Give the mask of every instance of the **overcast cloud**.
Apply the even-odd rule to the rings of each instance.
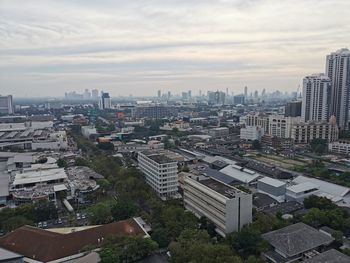
[[[0,93],[18,96],[63,96],[65,91],[74,90],[81,93],[85,88],[109,91],[113,95],[155,95],[158,89],[175,93],[191,89],[196,93],[200,90],[230,90],[236,94],[242,91],[246,84],[250,90],[268,90],[295,91],[305,75],[324,71],[326,54],[343,47],[350,47],[350,0],[344,0],[202,0],[149,0],[145,1],[131,0],[53,0],[0,0]]]

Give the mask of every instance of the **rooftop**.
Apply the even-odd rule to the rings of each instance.
[[[0,248],[0,262],[13,262],[11,261],[19,258],[20,258],[24,257],[18,254],[2,248]]]
[[[322,245],[328,245],[335,239],[303,223],[298,223],[283,228],[278,230],[272,231],[262,235],[262,237],[266,240],[277,250],[284,254],[288,257],[292,257],[304,252],[314,249]]]
[[[28,258],[34,259],[38,261],[47,262],[77,254],[87,245],[99,245],[103,238],[107,237],[109,235],[147,235],[134,219],[129,219],[95,227],[76,232],[65,234],[61,234],[30,226],[24,226],[17,229],[1,238],[0,239],[0,247],[4,248],[23,255]]]
[[[270,177],[264,177],[258,180],[258,182],[260,182],[270,185],[274,187],[280,187],[286,185],[286,183],[282,181],[275,179],[274,179]]]
[[[249,183],[261,177],[261,175],[251,170],[241,167],[237,165],[231,164],[220,170],[220,172],[221,172],[233,178],[238,181],[245,183]]]
[[[200,183],[207,187],[224,196],[229,199],[234,198],[237,193],[244,193],[240,190],[225,184],[219,181],[212,178],[208,178],[210,179],[200,180],[199,183]]]
[[[157,155],[150,155],[147,157],[158,163],[159,164],[164,164],[174,162],[174,161],[170,159],[170,158],[164,155],[160,154],[155,154]]]
[[[318,255],[310,259],[303,261],[306,263],[318,263],[322,262],[329,263],[346,263],[350,262],[350,257],[334,249],[331,249]]]
[[[315,189],[315,191],[318,190],[318,186],[310,182],[305,182],[298,184],[287,187],[288,190],[292,192],[299,193],[312,190]]]
[[[31,171],[23,173],[17,173],[13,182],[13,186],[20,185],[29,184],[43,182],[50,181],[54,180],[67,179],[67,175],[64,169],[62,168],[58,168],[56,169],[51,169],[43,170]]]

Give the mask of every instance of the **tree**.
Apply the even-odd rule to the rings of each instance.
[[[113,143],[109,142],[99,142],[98,144],[98,148],[102,150],[109,151],[113,151],[114,149],[114,147]]]
[[[308,212],[303,218],[303,222],[310,225],[314,227],[319,227],[323,225],[327,225],[329,221],[327,216],[325,212],[317,208],[311,208]]]
[[[312,151],[319,155],[322,155],[327,149],[327,141],[324,139],[316,138],[318,139],[313,139],[310,144],[311,148]]]
[[[24,216],[16,216],[9,218],[0,224],[3,226],[2,227],[2,229],[6,232],[12,231],[24,225],[33,225],[33,221],[29,220]]]
[[[111,211],[111,213],[115,221],[123,220],[127,219],[135,215],[135,214],[137,210],[136,206],[132,203],[127,201],[120,201],[118,202],[112,206]]]
[[[242,263],[241,259],[235,255],[228,245],[224,244],[213,244],[208,233],[204,230],[184,230],[181,234],[176,242],[171,243],[169,247],[171,254],[171,262],[178,263],[186,262],[201,263]]]
[[[160,248],[163,248],[168,247],[169,244],[171,240],[170,239],[169,234],[168,234],[166,229],[157,227],[159,228],[157,228],[153,229],[151,235],[152,240],[153,240],[157,242]]]
[[[259,150],[261,149],[261,145],[259,140],[254,140],[252,143],[252,149]]]
[[[230,246],[235,250],[239,251],[245,256],[254,255],[258,255],[262,252],[266,250],[268,246],[267,242],[261,238],[261,232],[254,227],[250,226],[245,226],[238,232],[234,232],[229,235],[228,234],[227,240]]]
[[[149,238],[145,238],[141,236],[110,236],[104,241],[102,245],[102,249],[99,253],[101,258],[102,263],[127,262],[133,262],[139,259],[141,259],[149,255],[158,248],[158,244]]]
[[[111,209],[109,203],[105,202],[100,202],[90,208],[91,215],[90,219],[93,225],[94,224],[104,224],[108,223],[112,221]]]
[[[313,195],[312,196],[305,198],[303,202],[306,209],[314,208],[325,209],[333,209],[337,207],[331,200],[325,197],[320,197]]]
[[[36,203],[35,202],[34,208],[36,220],[37,222],[42,221],[50,220],[53,219],[57,219],[58,216],[56,207],[55,206],[53,202],[51,202],[44,200],[46,201],[40,201]]]
[[[68,166],[67,162],[63,159],[59,158],[57,161],[57,163],[58,167],[62,168],[66,168]]]

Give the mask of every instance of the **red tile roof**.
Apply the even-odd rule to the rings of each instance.
[[[80,253],[85,246],[90,245],[99,245],[99,239],[100,241],[110,235],[147,235],[134,219],[129,219],[95,227],[84,230],[66,234],[57,233],[30,226],[23,226],[8,234],[1,238],[0,239],[0,246],[11,251],[21,254],[28,258],[44,262],[46,262],[73,255]]]

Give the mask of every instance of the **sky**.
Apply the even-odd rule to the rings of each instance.
[[[86,89],[104,90],[114,96],[143,96],[156,95],[158,90],[175,94],[190,90],[195,94],[209,90],[227,90],[235,94],[242,93],[245,85],[249,91],[262,90],[296,91],[304,76],[324,71],[326,55],[343,47],[350,47],[350,0],[159,0],[29,0],[0,0],[0,95],[12,94],[17,97],[63,96],[66,91],[82,92]]]

